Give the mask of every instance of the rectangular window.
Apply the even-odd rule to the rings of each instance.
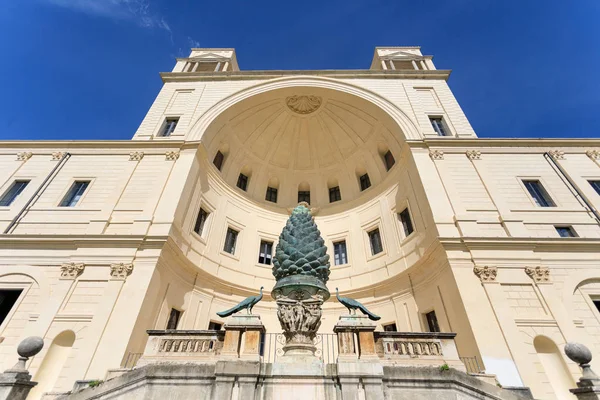
[[[298,203],[303,202],[310,204],[310,191],[298,191]]]
[[[266,195],[265,199],[268,201],[275,203],[277,203],[277,199],[278,189],[276,188],[271,187],[267,187]]]
[[[555,207],[555,204],[539,180],[523,180],[523,183],[537,206],[542,207]]]
[[[59,206],[62,207],[74,207],[78,202],[81,198],[85,191],[89,185],[90,181],[75,181],[61,202]]]
[[[375,255],[383,251],[382,243],[380,233],[378,228],[377,228],[367,233],[368,234],[371,250],[372,255]]]
[[[600,180],[590,180],[588,181],[592,187],[596,192],[599,196],[600,194]]]
[[[14,201],[18,197],[28,184],[31,181],[27,180],[15,180],[8,190],[4,193],[0,199],[0,206],[10,206]]]
[[[394,158],[392,153],[389,150],[385,153],[384,158],[385,164],[388,171],[392,168],[395,163],[395,158]]]
[[[209,323],[208,330],[221,330],[223,325],[222,323],[219,323],[211,321]]]
[[[338,241],[340,242],[335,242],[333,243],[334,251],[334,265],[343,265],[348,263],[346,241]]]
[[[209,213],[202,208],[200,208],[197,218],[195,223],[194,230],[198,235],[202,236],[203,230],[206,222],[209,215]]]
[[[402,224],[405,236],[406,237],[408,237],[414,230],[412,222],[408,208],[405,208],[403,211],[398,214],[400,220]]]
[[[179,118],[177,117],[173,117],[175,118],[166,118],[165,121],[162,131],[160,135],[162,137],[167,137],[171,136],[177,125]]]
[[[176,309],[172,308],[170,312],[169,318],[168,320],[166,329],[169,330],[173,330],[177,329],[177,328],[182,312]]]
[[[237,187],[245,191],[247,190],[248,178],[247,176],[241,173],[240,173],[238,177],[237,183]]]
[[[445,123],[442,117],[429,117],[431,123],[434,130],[437,134],[439,136],[449,136],[448,131],[445,125]]]
[[[571,226],[555,226],[555,228],[560,237],[578,237],[578,236],[575,231]]]
[[[435,311],[432,311],[425,314],[428,326],[430,332],[441,332],[439,326]]]
[[[213,160],[213,163],[218,170],[221,171],[222,166],[224,159],[224,154],[219,151],[218,150]]]
[[[266,241],[262,240],[260,243],[259,256],[259,260],[257,261],[261,264],[271,265],[272,261],[272,253],[273,243],[271,242]]]
[[[371,185],[370,179],[367,173],[359,177],[361,191],[363,191],[370,187]]]
[[[224,246],[224,251],[231,254],[234,254],[238,235],[239,232],[231,228],[228,228],[227,230],[225,243]]]
[[[599,313],[600,311],[600,300],[593,300],[593,303],[598,311]]]
[[[383,325],[383,328],[385,332],[397,332],[397,327],[395,323],[391,323],[389,324]]]
[[[5,321],[8,315],[13,307],[17,301],[23,290],[16,290],[10,289],[12,290],[0,290],[0,326]]]
[[[329,188],[329,198],[330,202],[334,202],[342,200],[341,199],[341,194],[339,186],[334,186],[336,187]]]

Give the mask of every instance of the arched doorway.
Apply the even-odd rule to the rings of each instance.
[[[76,337],[74,332],[70,330],[66,330],[57,335],[52,342],[34,378],[38,384],[30,393],[28,399],[33,400],[40,399],[44,393],[52,390],[56,383],[67,360]]]

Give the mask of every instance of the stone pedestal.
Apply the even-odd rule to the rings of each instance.
[[[337,335],[339,348],[338,362],[349,362],[356,361],[357,359],[365,361],[374,361],[378,360],[375,348],[374,332],[376,325],[369,320],[367,316],[361,315],[341,315],[338,322],[334,327],[334,331]]]
[[[225,324],[225,339],[221,355],[225,358],[238,358],[249,361],[260,361],[260,342],[261,334],[266,332],[259,315],[247,315],[241,314],[232,316]]]
[[[0,375],[0,400],[25,400],[33,387],[37,385],[37,382],[31,382],[31,375],[25,370],[21,371],[17,370],[8,370],[1,374]]]
[[[600,400],[600,386],[590,386],[588,387],[582,387],[570,390],[577,398],[579,400]]]

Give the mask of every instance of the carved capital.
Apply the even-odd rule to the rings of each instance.
[[[133,269],[133,263],[115,263],[110,265],[110,275],[113,280],[124,280],[132,273]]]
[[[550,281],[550,273],[549,268],[545,267],[538,266],[534,267],[525,267],[525,273],[532,279],[537,283],[546,283]]]
[[[61,269],[61,275],[60,279],[75,279],[84,272],[85,265],[82,263],[69,262],[62,264]]]
[[[180,154],[178,151],[167,151],[165,155],[167,161],[174,161],[178,159]]]
[[[129,160],[132,161],[139,161],[144,157],[144,153],[142,152],[131,152],[130,155]]]
[[[442,160],[444,159],[444,155],[443,151],[437,150],[430,150],[429,155],[432,160]]]
[[[52,155],[52,160],[54,161],[58,161],[62,159],[64,157],[65,153],[63,152],[53,152]]]
[[[31,152],[19,152],[21,153],[17,153],[17,160],[20,161],[26,161],[30,158],[32,157],[33,153]]]
[[[565,155],[564,151],[558,150],[552,150],[548,152],[552,158],[553,158],[557,160],[563,160],[565,159]]]
[[[473,270],[473,271],[477,277],[478,276],[482,283],[483,282],[494,282],[496,281],[497,273],[497,267],[491,266],[475,266]]]
[[[600,151],[596,150],[590,150],[586,151],[586,154],[590,159],[595,160],[600,160]]]
[[[466,155],[469,159],[474,160],[480,160],[481,158],[481,151],[477,150],[467,150],[466,153]]]

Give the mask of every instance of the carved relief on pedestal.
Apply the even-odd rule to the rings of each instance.
[[[595,160],[600,160],[600,151],[596,150],[590,150],[586,151],[586,154],[590,159]]]
[[[293,95],[295,96],[290,96],[285,99],[286,104],[290,110],[296,113],[301,114],[309,114],[314,112],[321,106],[322,102],[322,98],[317,96],[309,95]]]
[[[180,154],[178,151],[167,151],[165,155],[167,161],[174,161],[178,159]]]
[[[444,159],[444,155],[443,151],[437,150],[430,150],[429,155],[432,160],[442,160]]]
[[[480,160],[481,158],[481,151],[477,150],[467,150],[466,153],[467,157],[472,160]]]
[[[548,152],[550,155],[552,157],[557,160],[563,160],[565,159],[565,155],[564,151],[558,150],[552,150]]]
[[[550,281],[549,268],[545,267],[537,266],[535,267],[526,267],[525,270],[526,274],[537,283],[546,283]]]
[[[61,275],[60,279],[75,279],[84,272],[85,265],[82,263],[69,262],[62,264],[61,269]]]
[[[314,352],[314,343],[317,332],[321,324],[321,320],[323,299],[321,296],[312,296],[312,298],[304,300],[297,300],[290,296],[282,296],[276,300],[278,307],[277,315],[286,338],[286,345],[284,345],[284,351],[295,350],[307,350],[307,352]]]
[[[144,157],[144,153],[142,152],[131,152],[130,155],[129,160],[132,161],[139,161]]]
[[[110,275],[113,280],[124,280],[132,273],[133,269],[133,263],[115,263],[110,265]]]
[[[30,158],[32,157],[33,153],[31,152],[19,152],[21,153],[17,153],[17,160],[20,161],[26,161]]]
[[[481,282],[494,282],[496,281],[497,273],[497,267],[489,266],[475,266],[473,270],[476,276],[480,278]]]
[[[52,160],[57,161],[61,160],[63,158],[65,153],[61,152],[53,152],[52,155]]]

